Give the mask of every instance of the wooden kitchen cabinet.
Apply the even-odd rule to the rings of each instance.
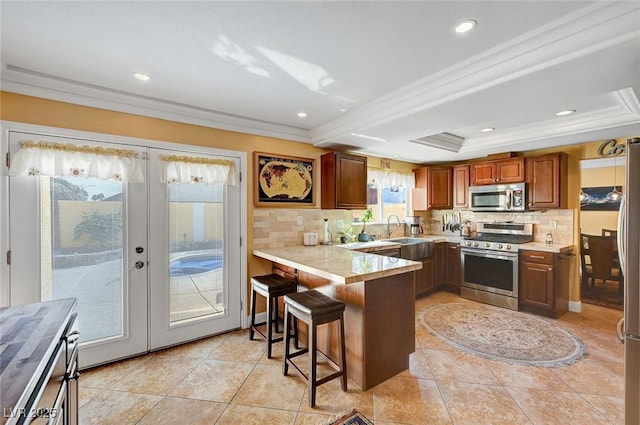
[[[529,209],[554,209],[567,208],[568,155],[563,152],[556,153],[532,157],[527,157],[528,205]]]
[[[457,165],[453,167],[453,208],[468,208],[469,205],[468,200],[468,191],[470,183],[470,166],[466,164],[461,165]]]
[[[453,205],[453,190],[452,167],[422,167],[414,170],[416,182],[416,186],[412,193],[412,204],[414,210],[443,209],[451,209]]]
[[[435,243],[434,246],[434,284],[437,286],[443,286],[446,282],[446,249],[447,243],[443,242],[441,243]]]
[[[519,275],[519,301],[520,309],[556,318],[568,310],[569,288],[569,263],[570,253],[560,254],[538,251],[524,250],[520,252]]]
[[[415,296],[423,295],[431,290],[435,288],[434,281],[434,262],[433,258],[422,259],[422,269],[414,272],[415,292]]]
[[[459,243],[444,242],[434,243],[433,268],[434,286],[443,288],[451,292],[459,294],[460,290],[461,272],[461,266],[460,247]]]
[[[461,281],[461,264],[460,243],[454,243],[448,242],[446,248],[446,280],[445,284],[447,289],[455,293],[460,293]]]
[[[517,183],[524,182],[526,178],[525,169],[525,157],[518,157],[501,160],[491,161],[485,161],[471,164],[471,185],[475,186],[480,185]]]
[[[321,156],[321,209],[367,209],[367,158],[365,157],[337,152],[331,152]]]

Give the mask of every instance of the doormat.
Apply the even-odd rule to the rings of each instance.
[[[332,419],[325,425],[375,425],[370,421],[363,415],[355,409],[352,410],[336,419]]]
[[[553,367],[573,364],[586,356],[585,346],[578,338],[569,332],[559,328],[551,323],[528,314],[483,304],[471,303],[450,303],[433,306],[420,312],[418,316],[418,323],[428,331],[446,343],[460,350],[494,360],[504,361],[513,364]]]

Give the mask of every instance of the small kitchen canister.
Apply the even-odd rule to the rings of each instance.
[[[303,234],[303,242],[305,246],[314,246],[318,244],[318,234],[315,232],[308,232]]]

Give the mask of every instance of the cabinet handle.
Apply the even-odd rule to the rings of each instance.
[[[552,271],[553,270],[551,266],[550,268],[549,266],[548,271]]]
[[[530,258],[542,259],[546,258],[544,256],[536,255],[529,255]]]
[[[79,339],[80,335],[79,331],[74,331],[65,337],[65,338],[69,344],[73,344],[74,343]]]
[[[68,374],[70,373],[65,374],[65,378],[67,381],[74,380],[78,380],[80,376],[81,375],[79,371],[77,371],[72,375]]]

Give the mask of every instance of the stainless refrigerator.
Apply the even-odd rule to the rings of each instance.
[[[640,424],[640,138],[633,138],[627,140],[626,153],[626,165],[625,194],[621,203],[618,226],[618,243],[620,260],[625,282],[624,295],[625,299],[624,318],[622,332],[624,336],[625,392],[625,424],[630,425]]]

